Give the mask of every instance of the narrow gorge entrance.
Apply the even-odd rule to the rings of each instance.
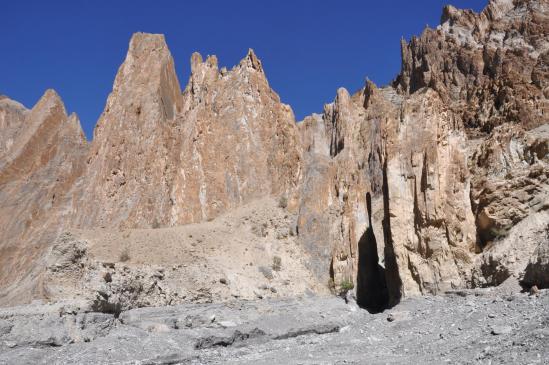
[[[358,261],[357,284],[357,302],[359,306],[367,310],[371,313],[379,313],[388,307],[389,303],[389,297],[384,267],[380,265],[377,247],[377,243],[372,224],[371,194],[368,192],[366,197],[369,225],[367,229],[358,242]]]

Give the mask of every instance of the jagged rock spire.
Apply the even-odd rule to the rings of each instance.
[[[261,61],[259,59],[252,48],[249,48],[249,49],[245,57],[241,60],[240,65],[243,66],[251,68],[262,73],[263,73],[263,69]]]
[[[136,127],[152,128],[158,118],[173,119],[181,102],[180,98],[181,90],[175,70],[174,62],[163,35],[159,34],[135,33],[131,39],[126,57],[116,76],[112,92],[109,96],[105,110],[96,128],[96,135],[104,128],[110,128],[105,125],[109,120],[112,128],[118,128],[113,124],[132,123]],[[130,106],[134,115],[128,115]],[[111,118],[109,114],[119,114]]]

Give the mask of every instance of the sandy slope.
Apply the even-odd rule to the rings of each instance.
[[[54,247],[49,259],[50,264],[45,282],[50,299],[66,299],[74,296],[94,300],[99,292],[112,305],[119,305],[124,308],[192,302],[210,302],[236,298],[251,299],[266,297],[291,296],[308,292],[327,293],[327,283],[319,283],[306,267],[307,255],[296,242],[294,230],[295,217],[279,206],[279,202],[271,198],[265,198],[253,202],[209,222],[168,228],[124,230],[119,231],[104,229],[72,231]]]

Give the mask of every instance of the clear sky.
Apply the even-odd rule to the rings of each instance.
[[[182,89],[186,85],[190,71],[189,61],[192,51],[217,55],[220,65],[230,68],[245,56],[248,48],[253,48],[262,61],[271,86],[281,97],[282,101],[291,105],[298,120],[313,112],[320,112],[324,104],[333,100],[337,88],[342,86],[353,92],[362,86],[366,76],[381,86],[393,79],[400,69],[400,39],[421,33],[426,25],[438,26],[443,5],[449,2],[460,8],[470,8],[480,12],[488,0],[433,0],[423,1],[401,0],[386,1],[260,0],[229,1],[105,0],[86,1],[82,0],[36,1],[4,1],[0,5],[1,21],[0,94],[5,94],[29,107],[33,106],[46,89],[53,88],[61,95],[69,112],[75,112],[79,115],[86,134],[89,138],[111,90],[115,75],[124,58],[132,33],[139,31],[165,34],[174,59]]]

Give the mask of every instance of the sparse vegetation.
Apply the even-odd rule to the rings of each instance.
[[[120,253],[119,257],[119,261],[121,262],[125,262],[129,260],[130,259],[129,250],[127,247],[124,247]]]
[[[288,201],[286,197],[285,196],[281,196],[279,199],[278,206],[281,208],[286,209],[288,204]]]
[[[340,284],[341,291],[344,292],[351,290],[354,288],[354,285],[352,281],[347,279],[344,279]]]
[[[282,261],[281,257],[277,256],[274,256],[273,258],[272,269],[275,271],[280,271],[282,267]]]

